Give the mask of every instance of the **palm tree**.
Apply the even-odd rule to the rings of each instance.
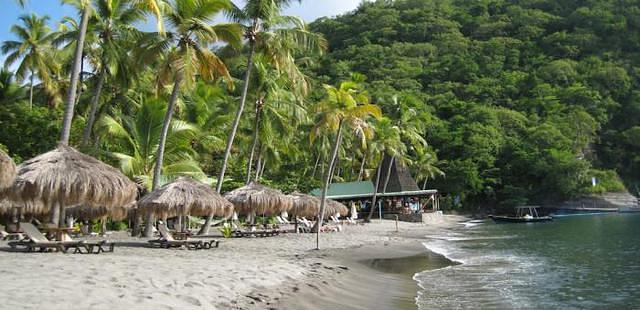
[[[413,161],[414,163],[413,167],[416,172],[416,180],[423,180],[422,189],[426,189],[427,181],[431,179],[434,179],[439,176],[444,177],[445,173],[437,167],[439,161],[435,153],[429,150],[423,149],[418,149],[416,157]]]
[[[250,152],[246,175],[246,184],[250,183],[253,160],[261,130],[266,134],[277,131],[282,139],[287,132],[292,132],[296,125],[306,118],[306,111],[303,106],[303,97],[307,93],[301,93],[302,89],[306,90],[307,85],[305,80],[302,88],[294,88],[297,84],[290,82],[287,76],[282,74],[277,70],[265,62],[264,57],[256,57],[255,68],[256,102],[255,117],[253,133],[253,140]],[[277,127],[276,131],[272,127]]]
[[[98,57],[97,70],[97,81],[93,96],[91,100],[87,123],[84,130],[81,145],[86,147],[89,141],[99,104],[101,94],[107,75],[121,75],[128,76],[129,70],[126,62],[128,46],[125,42],[136,42],[140,37],[140,33],[134,28],[133,24],[143,18],[144,12],[140,9],[129,5],[128,1],[120,0],[95,0],[93,4],[96,12],[91,20],[92,29],[100,40],[99,44],[100,54]]]
[[[60,143],[66,145],[69,143],[72,121],[74,113],[75,100],[77,93],[77,89],[82,60],[84,46],[84,42],[89,18],[91,11],[91,7],[88,0],[62,0],[66,3],[77,5],[81,12],[81,20],[74,55],[69,87],[65,102],[65,109],[63,119],[61,134]]]
[[[106,155],[115,161],[123,173],[133,179],[137,180],[147,188],[151,190],[154,167],[158,155],[157,146],[162,130],[164,117],[167,107],[161,100],[141,97],[140,102],[135,103],[138,107],[133,115],[116,111],[113,116],[107,115],[102,116],[96,123],[96,134],[104,140],[110,141],[105,146]],[[189,175],[196,178],[204,178],[204,174],[196,160],[197,155],[191,143],[200,133],[198,127],[185,121],[173,120],[170,127],[163,165],[164,175],[167,179],[172,179],[180,175]]]
[[[403,159],[403,157],[406,153],[407,149],[401,138],[401,131],[399,127],[394,125],[390,119],[385,117],[375,122],[375,132],[376,134],[371,147],[374,153],[380,154],[378,169],[377,170],[371,206],[366,221],[370,221],[371,220],[376,203],[378,190],[380,185],[381,171],[386,158],[389,159],[383,187],[383,193],[387,193],[386,192],[392,169],[397,159]]]
[[[319,105],[316,112],[318,119],[315,126],[311,132],[310,138],[312,142],[320,131],[325,130],[335,133],[335,138],[321,196],[321,203],[317,221],[313,229],[317,232],[316,241],[317,241],[316,248],[319,249],[319,236],[320,228],[323,222],[327,192],[333,176],[333,170],[339,148],[342,138],[342,131],[345,126],[352,128],[356,135],[363,141],[371,138],[371,134],[370,127],[366,120],[370,117],[380,118],[382,114],[380,108],[369,103],[369,99],[367,94],[357,82],[353,81],[346,81],[341,83],[338,88],[328,85],[324,85],[327,96]]]
[[[233,21],[243,24],[245,29],[244,36],[248,41],[249,47],[244,83],[239,106],[230,132],[216,189],[220,192],[232,146],[246,102],[255,53],[262,53],[274,64],[289,75],[293,81],[300,81],[293,75],[302,76],[295,63],[294,52],[299,51],[310,51],[320,54],[327,44],[321,36],[308,31],[303,21],[295,17],[280,15],[280,11],[286,8],[294,1],[290,0],[273,0],[269,1],[257,0],[248,0],[241,9],[236,7],[228,15]]]
[[[32,107],[33,101],[34,78],[37,76],[40,81],[46,85],[51,84],[51,73],[57,69],[55,63],[52,59],[52,43],[55,37],[47,25],[48,16],[40,17],[34,14],[29,15],[23,15],[18,18],[23,24],[23,26],[15,25],[11,26],[11,31],[18,39],[15,41],[5,41],[2,45],[2,54],[8,54],[5,60],[5,70],[21,58],[22,59],[15,73],[17,80],[22,81],[29,73],[29,106]]]
[[[239,44],[241,30],[238,24],[226,24],[210,25],[216,15],[222,11],[230,9],[232,5],[229,0],[176,0],[168,3],[166,18],[172,30],[167,32],[165,36],[155,36],[155,40],[150,43],[140,57],[144,59],[155,59],[153,55],[160,55],[165,52],[158,76],[158,83],[160,87],[172,79],[173,85],[159,142],[153,176],[152,190],[156,189],[159,183],[168,131],[180,89],[183,83],[188,87],[192,86],[197,75],[205,81],[213,81],[221,76],[230,83],[231,78],[225,65],[219,57],[212,51],[207,48],[211,43],[226,42],[233,44]],[[152,233],[151,226],[148,224],[144,235],[150,237]],[[147,223],[151,223],[152,217],[149,217]]]

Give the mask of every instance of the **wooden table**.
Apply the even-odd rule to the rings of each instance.
[[[75,230],[75,228],[63,227],[61,228],[57,227],[40,227],[39,229],[48,233],[51,233],[55,235],[56,239],[56,241],[72,241],[72,240],[68,233]]]

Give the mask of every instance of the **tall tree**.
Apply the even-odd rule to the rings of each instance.
[[[76,46],[73,59],[73,63],[70,80],[70,83],[65,103],[65,108],[62,125],[60,141],[61,144],[68,145],[71,131],[71,127],[74,114],[75,98],[77,94],[77,88],[80,71],[86,33],[89,16],[90,18],[91,7],[88,0],[80,0],[79,2],[71,0],[63,0],[63,2],[76,3],[78,4],[81,11],[81,19]]]
[[[212,81],[220,77],[231,83],[231,78],[225,65],[222,61],[208,46],[215,43],[227,42],[235,45],[239,44],[241,31],[240,25],[234,24],[220,24],[212,25],[215,17],[224,10],[230,10],[233,4],[228,0],[176,0],[168,3],[165,14],[171,29],[163,36],[155,36],[154,40],[145,48],[143,53],[140,57],[153,59],[153,55],[160,55],[166,52],[158,74],[158,83],[160,87],[171,81],[173,85],[157,150],[153,176],[152,191],[158,187],[161,174],[167,136],[181,86],[191,87],[194,83],[197,76],[206,81]],[[152,233],[151,227],[152,215],[147,220],[147,225],[144,235],[150,237]]]
[[[33,101],[34,80],[36,76],[43,84],[47,85],[51,83],[51,72],[57,70],[57,66],[55,62],[52,58],[52,44],[55,36],[47,25],[48,16],[40,17],[34,14],[30,15],[23,15],[18,18],[24,25],[13,25],[10,30],[17,38],[17,40],[4,41],[2,45],[2,54],[8,54],[5,60],[5,69],[7,69],[20,59],[21,60],[15,73],[16,78],[21,82],[29,75],[29,106],[32,107]]]
[[[82,147],[88,145],[95,120],[103,87],[108,75],[113,75],[128,76],[130,72],[127,60],[129,43],[138,41],[141,35],[138,30],[134,27],[134,23],[143,19],[144,13],[142,10],[130,5],[129,1],[121,0],[95,0],[92,5],[95,9],[95,13],[90,21],[92,25],[92,29],[100,39],[99,46],[99,52],[97,68],[96,85],[90,104],[90,108],[81,143]]]
[[[247,0],[242,8],[235,7],[228,14],[232,20],[243,25],[245,29],[244,36],[248,43],[248,51],[246,71],[239,106],[229,134],[221,168],[217,180],[216,191],[221,191],[230,154],[237,131],[245,106],[249,87],[254,55],[257,52],[263,53],[275,64],[290,75],[301,74],[296,65],[293,53],[301,49],[320,52],[325,49],[326,43],[322,36],[308,31],[303,21],[297,17],[283,16],[280,12],[294,2],[302,2],[291,0]],[[210,215],[199,233],[206,234],[209,229],[212,218]]]
[[[342,132],[345,126],[350,127],[361,140],[369,139],[372,135],[368,121],[370,117],[380,118],[382,115],[380,108],[376,105],[370,104],[368,95],[361,85],[353,81],[345,81],[340,84],[338,88],[328,85],[323,85],[326,92],[326,98],[317,106],[317,121],[315,126],[311,132],[310,138],[313,143],[318,132],[325,130],[335,133],[335,136],[329,163],[325,178],[321,196],[321,203],[314,230],[317,234],[316,239],[316,248],[319,249],[319,235],[324,217],[327,192],[333,177],[333,170],[342,137]]]

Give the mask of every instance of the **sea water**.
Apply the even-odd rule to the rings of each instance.
[[[628,309],[640,309],[640,214],[608,214],[602,215],[567,217],[544,223],[512,224],[496,224],[490,221],[472,221],[463,223],[457,228],[435,236],[428,236],[423,245],[430,250],[460,264],[434,270],[423,271],[413,275],[420,288],[415,302],[420,309],[597,309],[605,308]]]

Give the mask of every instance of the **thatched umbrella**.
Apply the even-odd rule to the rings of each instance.
[[[291,210],[295,217],[301,216],[302,217],[316,217],[319,209],[320,201],[318,197],[310,195],[295,192],[289,195],[293,198],[293,207]]]
[[[225,194],[224,197],[232,203],[235,207],[236,212],[243,214],[266,214],[271,215],[278,214],[281,212],[290,210],[293,205],[293,200],[289,195],[284,195],[281,191],[274,189],[252,182],[252,183],[234,190]]]
[[[331,199],[327,199],[327,205],[326,210],[327,208],[326,214],[330,215],[331,216],[338,214],[342,215],[340,216],[345,216],[349,213],[349,209],[343,204],[337,201]]]
[[[136,185],[118,170],[92,157],[79,152],[67,145],[59,145],[56,149],[31,159],[18,166],[17,176],[10,192],[10,197],[17,202],[25,202],[42,201],[47,208],[54,206],[52,220],[56,217],[57,206],[64,211],[64,206],[84,205],[111,208],[125,206],[135,201],[137,192]],[[65,212],[60,212],[61,219]]]
[[[165,185],[142,198],[138,203],[138,210],[143,214],[147,214],[151,213],[163,217],[170,217],[177,216],[181,225],[181,217],[188,215],[193,215],[202,216],[209,215],[230,217],[233,212],[233,205],[209,186],[205,184],[188,177],[181,177],[174,181]]]
[[[7,154],[0,150],[0,192],[5,189],[10,187],[13,183],[16,176],[16,167],[13,161]]]

